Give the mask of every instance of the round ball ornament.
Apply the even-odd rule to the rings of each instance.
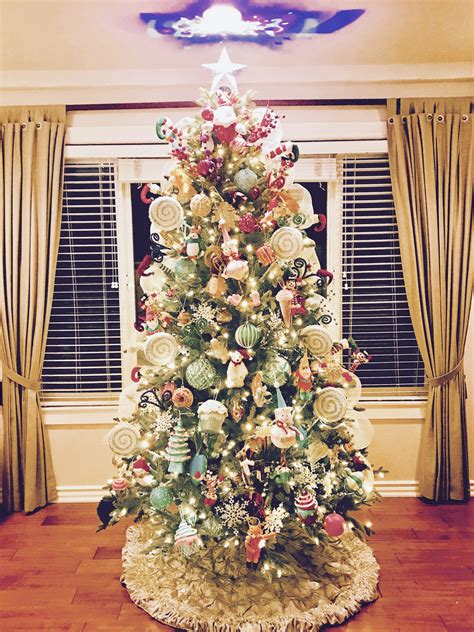
[[[200,281],[198,280],[196,273],[196,267],[195,263],[191,260],[187,258],[180,258],[176,263],[174,270],[175,276],[178,281],[188,283],[192,285]]]
[[[215,382],[217,375],[215,370],[211,363],[206,358],[201,357],[189,364],[186,370],[186,379],[190,386],[198,390],[204,390],[210,388]]]
[[[343,517],[339,514],[335,513],[331,513],[326,516],[324,523],[324,528],[327,533],[330,537],[338,537],[343,534],[345,525],[345,521]]]
[[[107,436],[109,446],[113,453],[122,456],[131,456],[138,450],[140,437],[140,433],[137,427],[125,422],[120,422],[114,426]]]
[[[156,198],[151,204],[149,210],[149,215],[150,221],[156,225],[159,230],[166,231],[171,231],[181,227],[183,220],[183,210],[180,203],[174,198],[167,196]]]
[[[303,249],[303,235],[300,230],[290,227],[282,227],[275,231],[271,238],[270,245],[278,259],[285,261],[289,261],[298,257],[301,253]]]
[[[117,492],[124,491],[128,488],[128,480],[124,478],[117,478],[112,481],[112,482],[111,486],[113,490]]]
[[[161,485],[155,488],[151,491],[149,500],[151,505],[156,509],[162,511],[164,510],[173,502],[174,498],[171,488]]]
[[[239,190],[245,193],[249,193],[252,189],[256,187],[258,179],[256,174],[251,170],[246,168],[238,171],[234,178],[234,182]]]
[[[332,348],[332,339],[331,337],[324,328],[318,325],[309,325],[301,330],[299,334],[303,343],[310,352],[312,354],[316,356],[323,356],[329,353]]]
[[[262,379],[267,385],[275,387],[280,387],[288,381],[291,373],[291,367],[288,361],[283,357],[279,355],[275,355],[269,359],[263,368],[262,373]]]
[[[192,392],[188,388],[184,387],[180,387],[174,391],[172,397],[172,401],[173,405],[177,408],[189,408],[193,403],[194,397]]]
[[[245,323],[237,328],[235,335],[235,340],[239,346],[246,349],[250,349],[258,342],[260,335],[259,329],[254,325],[250,323]]]
[[[157,366],[163,366],[173,362],[178,352],[178,344],[175,337],[173,335],[163,332],[158,332],[148,337],[144,349],[145,355],[148,361]]]
[[[314,403],[314,414],[320,419],[326,422],[336,422],[340,420],[345,416],[347,409],[347,400],[342,389],[333,387],[326,387],[321,390]]]
[[[211,200],[208,196],[203,193],[200,193],[193,196],[190,202],[190,208],[193,216],[200,217],[206,217],[211,212],[212,206]]]

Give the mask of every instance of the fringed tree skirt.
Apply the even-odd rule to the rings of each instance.
[[[345,619],[359,611],[363,605],[377,598],[377,587],[379,567],[371,550],[366,544],[349,534],[333,546],[319,547],[298,547],[296,542],[286,557],[285,575],[268,582],[261,573],[246,569],[244,555],[240,546],[224,561],[215,557],[211,551],[187,559],[178,554],[144,553],[147,537],[145,528],[133,526],[128,529],[126,543],[123,550],[123,581],[133,601],[159,622],[194,632],[315,632],[324,624],[342,623]]]

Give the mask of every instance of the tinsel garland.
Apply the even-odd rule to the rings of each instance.
[[[145,553],[148,537],[147,526],[129,527],[123,554],[123,581],[133,602],[158,621],[178,628],[195,632],[316,632],[322,625],[340,623],[360,610],[363,605],[376,599],[379,567],[371,549],[363,542],[349,533],[332,545],[323,547],[300,547],[296,541],[285,546],[285,571],[281,578],[274,577],[269,582],[259,573],[246,569],[241,547],[228,551],[224,567],[209,559],[204,551],[201,558],[189,560],[175,553],[163,552]]]

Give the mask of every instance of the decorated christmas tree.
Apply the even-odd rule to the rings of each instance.
[[[254,108],[251,93],[239,95],[233,73],[237,68],[224,52],[218,64],[208,65],[216,72],[211,90],[202,90],[198,113],[175,124],[167,118],[158,119],[157,135],[171,144],[172,167],[159,183],[143,186],[141,198],[150,206],[151,250],[138,269],[143,292],[133,348],[139,354],[132,385],[122,393],[120,418],[108,437],[118,471],[98,509],[104,527],[130,514],[140,525],[130,529],[124,553],[124,578],[133,599],[162,621],[193,630],[268,630],[305,629],[305,625],[339,621],[375,596],[376,564],[363,539],[369,529],[354,518],[355,510],[376,500],[373,471],[365,452],[372,436],[372,426],[358,405],[361,392],[355,369],[369,358],[352,340],[339,337],[326,295],[332,274],[320,268],[313,241],[305,233],[312,225],[324,230],[325,216],[314,212],[309,192],[293,180],[293,167],[298,158],[298,147],[282,140],[281,118],[269,108]],[[349,350],[348,368],[342,362],[342,351]],[[233,583],[232,599],[228,590],[229,578]]]

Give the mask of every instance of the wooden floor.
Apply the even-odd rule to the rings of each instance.
[[[171,631],[169,627],[157,623],[133,604],[119,582],[121,568],[120,555],[126,524],[96,534],[95,506],[59,504],[49,507],[31,516],[15,515],[8,518],[0,526],[0,631],[5,632],[12,630],[90,631]],[[377,531],[371,542],[381,566],[380,598],[347,623],[334,629],[355,632],[462,632],[473,631],[474,505],[431,506],[416,499],[400,499],[388,498],[363,515],[372,522]]]

